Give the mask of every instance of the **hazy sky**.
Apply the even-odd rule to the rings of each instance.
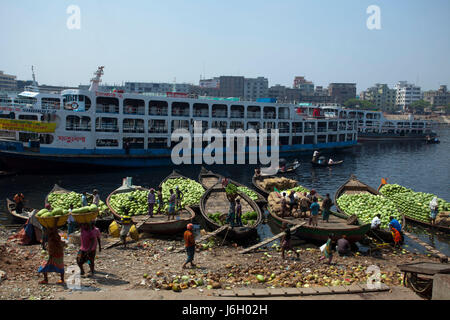
[[[120,83],[124,81],[173,82],[175,77],[177,82],[198,83],[201,74],[207,77],[224,75],[263,76],[269,78],[269,86],[279,84],[291,86],[295,75],[303,75],[317,85],[327,86],[331,82],[356,82],[360,91],[378,82],[392,84],[403,79],[420,85],[424,89],[435,89],[440,84],[450,84],[450,0],[420,0],[282,0],[272,1],[250,0],[167,0],[161,1],[89,0],[0,0],[0,69],[21,79],[31,79],[31,64],[36,67],[39,84],[70,85],[87,84],[98,65],[105,65],[104,83]],[[369,16],[365,11],[369,5],[378,5],[381,10],[381,30],[369,30],[365,24]],[[69,30],[65,24],[70,15],[66,11],[71,4],[78,5],[81,11],[81,30]]]

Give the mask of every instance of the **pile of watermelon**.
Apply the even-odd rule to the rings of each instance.
[[[380,193],[384,195],[395,203],[395,204],[405,216],[424,222],[430,222],[430,209],[429,205],[432,199],[437,196],[433,194],[414,191],[397,184],[386,184],[380,189]],[[438,212],[450,211],[450,203],[442,199],[438,198]]]

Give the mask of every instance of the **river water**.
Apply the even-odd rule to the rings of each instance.
[[[322,195],[329,193],[333,197],[338,187],[348,179],[351,174],[355,174],[359,179],[375,188],[379,186],[381,177],[388,178],[388,183],[396,183],[417,191],[433,193],[450,202],[450,128],[446,127],[436,130],[442,143],[435,145],[428,145],[423,142],[379,142],[362,144],[352,149],[338,152],[332,155],[333,160],[344,160],[344,164],[330,168],[313,168],[309,163],[311,156],[302,156],[296,157],[302,164],[293,177],[306,187],[315,189]],[[5,198],[12,198],[15,193],[23,192],[28,201],[27,206],[39,208],[43,208],[45,196],[56,183],[68,189],[80,192],[85,190],[90,191],[95,188],[99,190],[101,199],[105,200],[109,193],[120,186],[123,177],[129,176],[133,178],[133,184],[148,187],[156,187],[162,179],[176,169],[184,175],[196,180],[200,169],[200,165],[183,165],[153,168],[80,172],[66,171],[68,172],[23,174],[0,179],[0,224],[8,224],[13,222],[6,212]],[[252,165],[215,165],[206,167],[213,171],[220,173],[244,184],[251,186],[251,178],[256,167]],[[414,226],[412,233],[431,245],[450,257],[450,236],[437,232],[431,233],[425,228]],[[406,244],[415,250],[423,252],[423,248],[407,239]],[[268,236],[271,232],[264,228],[263,232]]]

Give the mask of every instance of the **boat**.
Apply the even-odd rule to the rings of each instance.
[[[429,228],[431,228],[444,232],[448,234],[450,234],[450,212],[442,212],[439,214],[443,213],[447,215],[447,218],[445,218],[445,224],[437,224],[433,225],[430,223],[419,220],[411,217],[402,212],[401,212],[403,216],[404,220],[404,226],[406,221],[412,222]],[[378,188],[378,192],[382,187],[383,185],[387,184],[387,179],[382,178],[380,184]]]
[[[224,177],[224,176],[221,175],[208,170],[206,168],[202,167],[198,177],[198,182],[207,190],[215,185],[219,182],[221,182]],[[264,204],[267,202],[264,196],[262,195],[258,192],[254,190],[251,191],[253,191],[257,194],[258,198],[258,199],[254,201],[260,204]],[[248,188],[248,187],[234,180],[230,179],[228,179],[229,183],[231,183],[237,186],[238,187],[244,187]]]
[[[97,216],[97,217],[95,221],[95,226],[101,230],[102,231],[107,231],[109,226],[114,220],[113,214],[109,213],[109,214],[101,216]],[[49,205],[48,198],[51,193],[68,193],[73,192],[62,187],[57,184],[55,184],[51,191],[46,195],[45,200],[45,205]],[[86,193],[88,202],[91,202],[93,198],[93,195],[89,193]]]
[[[436,138],[432,139],[427,139],[426,142],[428,144],[440,144],[440,140]]]
[[[34,209],[28,207],[24,207],[22,213],[20,214],[16,212],[16,203],[7,198],[6,200],[7,208],[8,212],[13,216],[13,218],[24,223],[30,218],[32,213],[33,213]]]
[[[347,217],[351,217],[338,205],[338,198],[345,194],[355,194],[366,193],[374,195],[381,195],[377,190],[362,182],[357,179],[355,175],[352,174],[348,180],[339,187],[335,194],[334,199],[334,203],[339,213],[346,215]],[[382,240],[383,242],[392,243],[394,242],[391,232],[388,230],[383,229],[373,230],[371,229],[367,234],[378,240]]]
[[[202,216],[206,223],[207,228],[213,231],[222,227],[209,217],[208,214],[211,213],[221,212],[223,214],[227,214],[229,211],[230,204],[227,198],[225,188],[219,183],[207,190],[201,199],[200,206],[200,211]],[[251,200],[246,194],[239,192],[239,197],[241,202],[243,214],[250,211],[253,211],[257,213],[257,219],[253,227],[234,227],[230,229],[225,229],[221,232],[218,235],[227,239],[242,241],[256,237],[258,225],[263,222],[263,214],[260,208],[255,201]]]
[[[168,175],[165,179],[160,182],[159,187],[160,188],[162,188],[163,183],[170,179],[175,179],[180,178],[193,180],[183,175],[176,170],[173,170],[171,174]],[[194,204],[189,206],[191,209],[195,209],[199,208],[199,204]],[[206,191],[206,188],[205,189]],[[175,193],[175,190],[174,191]]]
[[[157,94],[138,94],[133,85],[123,92],[116,90],[108,92],[99,87],[104,71],[100,66],[91,80],[90,88],[67,89],[57,93],[40,92],[35,88],[0,100],[0,115],[3,119],[3,129],[14,134],[13,139],[0,139],[0,160],[8,169],[27,170],[53,170],[60,168],[77,167],[140,168],[173,165],[172,150],[180,144],[172,144],[171,135],[178,129],[186,129],[195,134],[204,132],[196,123],[206,124],[204,129],[215,128],[225,134],[229,130],[253,130],[260,133],[265,128],[276,128],[279,132],[279,155],[289,157],[319,149],[340,149],[351,148],[357,145],[357,119],[332,118],[328,119],[312,114],[319,107],[271,102],[244,101],[236,98],[207,97],[178,92],[169,92]],[[244,154],[250,155],[261,150],[257,144],[245,139]],[[195,147],[195,140],[189,152],[192,157],[202,157],[207,146]],[[236,163],[236,153],[230,162],[227,156],[235,149],[224,144],[222,153],[227,164]],[[27,133],[19,132],[19,125],[27,126]],[[335,129],[334,123],[341,123],[343,129]],[[23,123],[22,118],[33,122]]]
[[[265,181],[263,180],[274,178],[280,178],[276,176],[278,175],[272,175],[262,176],[256,177],[255,174],[252,178],[252,183],[253,185],[257,190],[260,193],[266,198],[269,196],[270,192],[272,192],[275,190],[266,190],[266,189],[262,187],[261,183]],[[301,185],[297,182],[296,181],[296,186],[300,186]]]
[[[0,178],[11,176],[16,174],[16,172],[0,171]]]
[[[153,217],[149,217],[147,213],[141,215],[133,216],[132,219],[140,232],[141,232],[159,235],[172,235],[180,233],[186,230],[187,224],[191,223],[195,216],[194,210],[187,205],[175,218],[175,220],[167,220],[167,215],[163,214],[154,214]],[[129,186],[125,182],[118,188],[108,195],[106,202],[107,205],[115,219],[120,223],[121,219],[121,215],[112,207],[110,202],[111,196],[118,193],[131,192],[136,190],[149,191],[148,189],[138,186],[133,185]]]
[[[301,218],[286,217],[282,218],[276,215],[271,209],[269,204],[267,208],[271,216],[273,222],[277,228],[277,232],[282,232],[282,227],[285,223],[289,228],[305,222],[307,223],[300,227],[292,234],[301,239],[322,243],[327,241],[329,234],[333,234],[333,240],[336,241],[344,235],[346,235],[348,241],[354,243],[362,240],[369,231],[371,224],[359,225],[351,225],[347,224],[348,216],[331,210],[328,223],[324,222],[319,218],[317,227],[309,226],[308,221]]]
[[[312,161],[311,160],[311,164],[314,166],[312,167],[329,167],[339,165],[343,163],[345,161],[341,160],[339,161],[337,161],[330,164],[326,161],[324,163],[320,163]]]
[[[358,136],[357,138],[358,142],[394,141],[421,141],[425,140],[427,136],[434,137],[438,134],[432,130],[437,125],[437,121],[416,119],[411,115],[389,115],[380,111],[362,110],[351,109],[334,106],[322,106],[321,108],[326,118],[330,119],[335,118],[354,119],[358,119]],[[344,125],[339,124],[338,130],[344,128]]]

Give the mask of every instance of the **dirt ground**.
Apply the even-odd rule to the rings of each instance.
[[[93,277],[82,276],[78,287],[72,287],[80,269],[76,266],[76,256],[79,246],[69,243],[65,250],[66,285],[57,285],[58,275],[49,273],[49,285],[37,284],[43,277],[36,272],[46,255],[39,245],[21,246],[6,239],[11,233],[0,228],[0,270],[6,273],[0,283],[0,299],[29,300],[60,299],[216,299],[212,292],[217,289],[247,288],[307,287],[360,283],[366,283],[368,277],[373,275],[367,270],[377,266],[381,273],[380,280],[392,288],[391,292],[353,295],[349,298],[340,295],[337,299],[421,299],[410,290],[401,286],[402,279],[397,264],[419,261],[428,261],[439,262],[434,258],[402,250],[384,249],[379,257],[356,255],[352,257],[340,257],[335,253],[331,267],[319,260],[321,253],[315,246],[306,246],[296,247],[300,256],[298,260],[294,252],[287,253],[283,261],[278,247],[273,247],[248,254],[238,254],[242,247],[231,244],[222,247],[220,239],[210,248],[197,250],[195,257],[196,268],[181,269],[186,257],[185,251],[177,252],[183,245],[182,240],[142,239],[137,243],[130,243],[126,249],[119,246],[97,252],[96,271]],[[301,297],[301,299],[333,299],[333,296]],[[103,247],[116,240],[103,235]],[[257,280],[257,275],[263,276],[262,282]],[[90,269],[85,264],[85,270]]]

